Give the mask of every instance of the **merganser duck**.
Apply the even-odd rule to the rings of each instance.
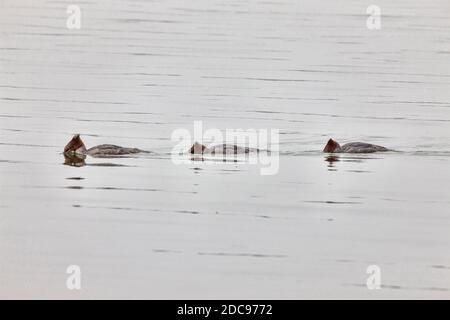
[[[133,154],[140,153],[145,151],[135,148],[128,148],[115,145],[107,144],[98,145],[91,148],[87,150],[79,134],[76,134],[64,148],[64,155],[89,155],[95,157],[103,157],[123,155]]]
[[[205,145],[195,142],[192,146],[188,151],[188,153],[193,154],[209,154],[213,155],[218,154],[248,154],[252,152],[259,152],[260,150],[256,148],[241,147],[236,145],[224,144],[215,145],[210,147],[206,147]]]
[[[333,139],[329,139],[328,142],[322,152],[331,153],[367,153],[382,152],[388,151],[390,150],[382,146],[371,144],[359,142],[353,142],[345,144],[341,146]]]

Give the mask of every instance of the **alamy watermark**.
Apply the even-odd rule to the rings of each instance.
[[[366,21],[366,25],[369,30],[380,30],[381,28],[381,9],[379,6],[375,5],[371,5],[367,7],[366,12],[366,13],[370,15]]]
[[[69,5],[66,10],[66,13],[69,15],[66,21],[66,24],[67,28],[71,30],[76,29],[81,29],[81,10],[79,6],[77,5]]]
[[[279,129],[230,129],[220,130],[216,128],[211,128],[204,130],[203,121],[194,121],[193,132],[185,128],[179,128],[173,131],[171,137],[172,141],[177,142],[171,152],[171,159],[174,164],[190,163],[194,159],[202,159],[207,158],[211,160],[205,163],[212,163],[216,160],[221,160],[225,162],[242,161],[251,164],[257,164],[261,166],[260,171],[261,175],[274,175],[278,173],[279,167]]]
[[[66,272],[69,276],[66,281],[66,287],[70,290],[80,290],[81,288],[81,268],[77,265],[71,265],[67,267]]]
[[[380,289],[381,289],[381,270],[379,266],[377,265],[369,265],[366,270],[366,273],[370,276],[367,278],[366,285],[369,290]]]

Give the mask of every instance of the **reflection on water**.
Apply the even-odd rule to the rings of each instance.
[[[369,161],[377,160],[384,161],[389,161],[389,156],[392,156],[392,154],[385,154],[379,157],[374,157],[372,153],[369,157],[369,155],[363,154],[359,154],[358,156],[347,154],[328,154],[324,156],[324,160],[327,164],[328,171],[338,171],[338,162],[347,163],[356,163],[354,164],[363,163]],[[367,173],[371,171],[362,169],[347,168],[346,170],[347,172],[362,173]]]
[[[63,165],[71,166],[76,167],[92,166],[95,167],[129,167],[130,165],[107,162],[104,162],[86,163],[86,160],[87,156],[80,154],[70,153],[72,154],[66,153],[64,153],[64,161]],[[111,156],[106,156],[102,157],[92,157],[92,159],[98,158],[99,159],[105,159],[110,158],[119,159],[121,158],[130,159],[129,157]]]
[[[195,161],[204,162],[206,161],[214,163],[215,162],[228,162],[232,163],[243,162],[245,161],[243,159],[240,159],[240,160],[234,157],[224,157],[219,156],[215,157],[211,156],[207,157],[199,155],[195,155],[197,156],[191,156],[190,159],[191,161]]]
[[[328,164],[327,166],[329,171],[335,171],[337,169],[335,163],[340,161],[339,156],[335,155],[328,155],[326,156],[325,157],[325,161],[329,163]]]
[[[86,157],[85,155],[77,154],[70,154],[64,153],[64,160],[65,158],[64,165],[65,165],[77,167],[81,167],[85,165],[86,164],[85,161]]]

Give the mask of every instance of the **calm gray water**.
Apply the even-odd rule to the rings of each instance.
[[[381,30],[368,30],[366,9],[369,4],[354,0],[340,1],[128,1],[46,1],[0,0],[0,298],[388,298],[450,298],[450,1],[375,1],[381,9]],[[167,154],[174,145],[170,136],[177,127],[192,130],[195,120],[201,120],[206,128],[280,129],[280,169],[277,175],[262,176],[258,166],[245,163],[195,162],[175,166]],[[86,167],[65,166],[61,151],[73,133],[81,133],[87,147],[106,142],[154,151],[134,158],[86,159]],[[372,155],[344,156],[330,159],[320,152],[329,136],[343,142],[360,140],[380,144],[398,151]],[[69,30],[66,26],[68,4],[78,4],[82,10],[81,30]],[[76,264],[82,269],[81,290],[67,290],[67,266]],[[368,265],[380,266],[382,290],[367,290]]]

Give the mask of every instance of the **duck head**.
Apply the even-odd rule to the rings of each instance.
[[[86,150],[86,148],[82,140],[81,139],[79,134],[77,134],[73,136],[73,137],[65,147],[64,149],[64,153],[67,154],[67,153],[72,154],[85,154]]]
[[[191,154],[203,154],[207,148],[202,144],[197,143],[199,142],[195,142],[189,150],[188,152]]]
[[[335,140],[331,139],[329,139],[324,149],[323,148],[323,152],[330,153],[334,153],[341,152],[342,150],[340,145]]]

